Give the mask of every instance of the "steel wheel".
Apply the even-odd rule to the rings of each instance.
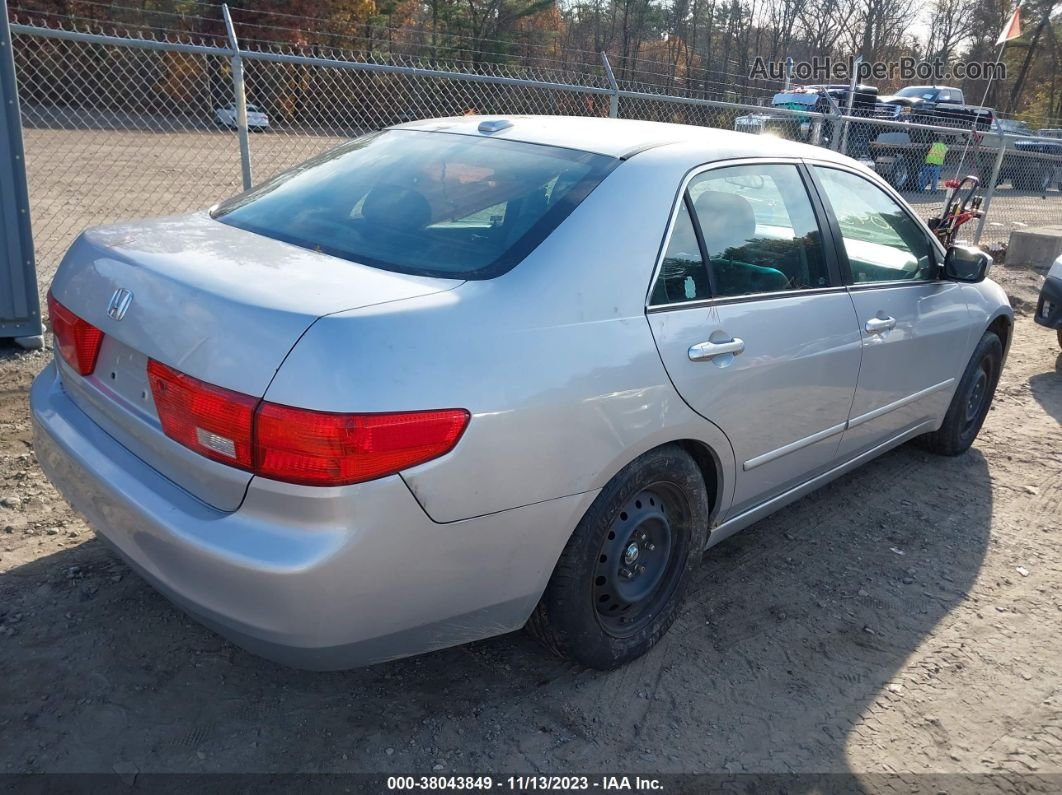
[[[659,447],[644,453],[617,473],[595,498],[570,537],[536,609],[530,617],[526,628],[554,653],[597,669],[608,670],[633,660],[654,646],[677,618],[683,590],[705,547],[711,510],[703,472],[688,451],[676,444]]]
[[[630,499],[616,516],[601,547],[593,583],[594,603],[598,621],[607,632],[617,637],[625,637],[637,632],[656,615],[661,605],[667,602],[678,578],[674,577],[678,556],[673,553],[672,517],[678,518],[684,513],[682,497],[666,484],[655,484]]]
[[[967,433],[974,424],[980,419],[984,409],[984,404],[990,393],[989,387],[991,380],[990,365],[988,361],[982,359],[967,393],[963,421],[963,434]]]

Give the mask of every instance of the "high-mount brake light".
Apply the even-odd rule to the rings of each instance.
[[[148,377],[163,431],[174,440],[207,457],[273,480],[306,485],[323,486],[347,485],[380,478],[442,456],[454,448],[468,425],[470,413],[463,409],[364,414],[322,412],[269,403],[247,395],[207,384],[151,359],[148,365]]]
[[[104,335],[102,331],[78,316],[59,302],[49,290],[47,297],[51,328],[55,337],[56,346],[64,360],[82,376],[90,375],[94,370]]]

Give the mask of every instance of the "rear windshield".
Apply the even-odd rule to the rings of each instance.
[[[218,221],[271,238],[379,268],[404,273],[462,279],[490,278],[515,266],[575,208],[618,162],[615,158],[573,150],[465,135],[405,130],[392,130],[367,136],[338,147],[222,204],[213,214]]]

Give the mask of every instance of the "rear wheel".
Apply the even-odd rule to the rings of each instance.
[[[965,452],[973,443],[989,410],[1002,368],[1003,348],[1000,338],[994,332],[986,332],[980,340],[957,388],[940,429],[932,433],[919,437],[921,444],[930,451],[941,455],[954,456]]]
[[[612,669],[640,656],[654,646],[675,620],[682,593],[691,571],[700,560],[706,541],[709,505],[701,472],[691,457],[678,446],[666,446],[643,455],[625,468],[602,490],[573,533],[527,628],[554,653],[598,669]]]

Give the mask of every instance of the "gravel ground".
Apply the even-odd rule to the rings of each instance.
[[[325,674],[289,670],[245,653],[183,616],[114,557],[60,498],[39,471],[32,450],[26,390],[51,353],[0,350],[0,772],[156,772],[547,772],[596,771],[1062,773],[1062,360],[1054,338],[1028,317],[1043,277],[1029,271],[1000,268],[998,273],[1019,313],[1015,340],[992,410],[974,449],[955,459],[935,458],[911,447],[900,448],[729,540],[707,554],[678,622],[657,648],[626,668],[604,675],[552,659],[522,633],[367,669]]]

